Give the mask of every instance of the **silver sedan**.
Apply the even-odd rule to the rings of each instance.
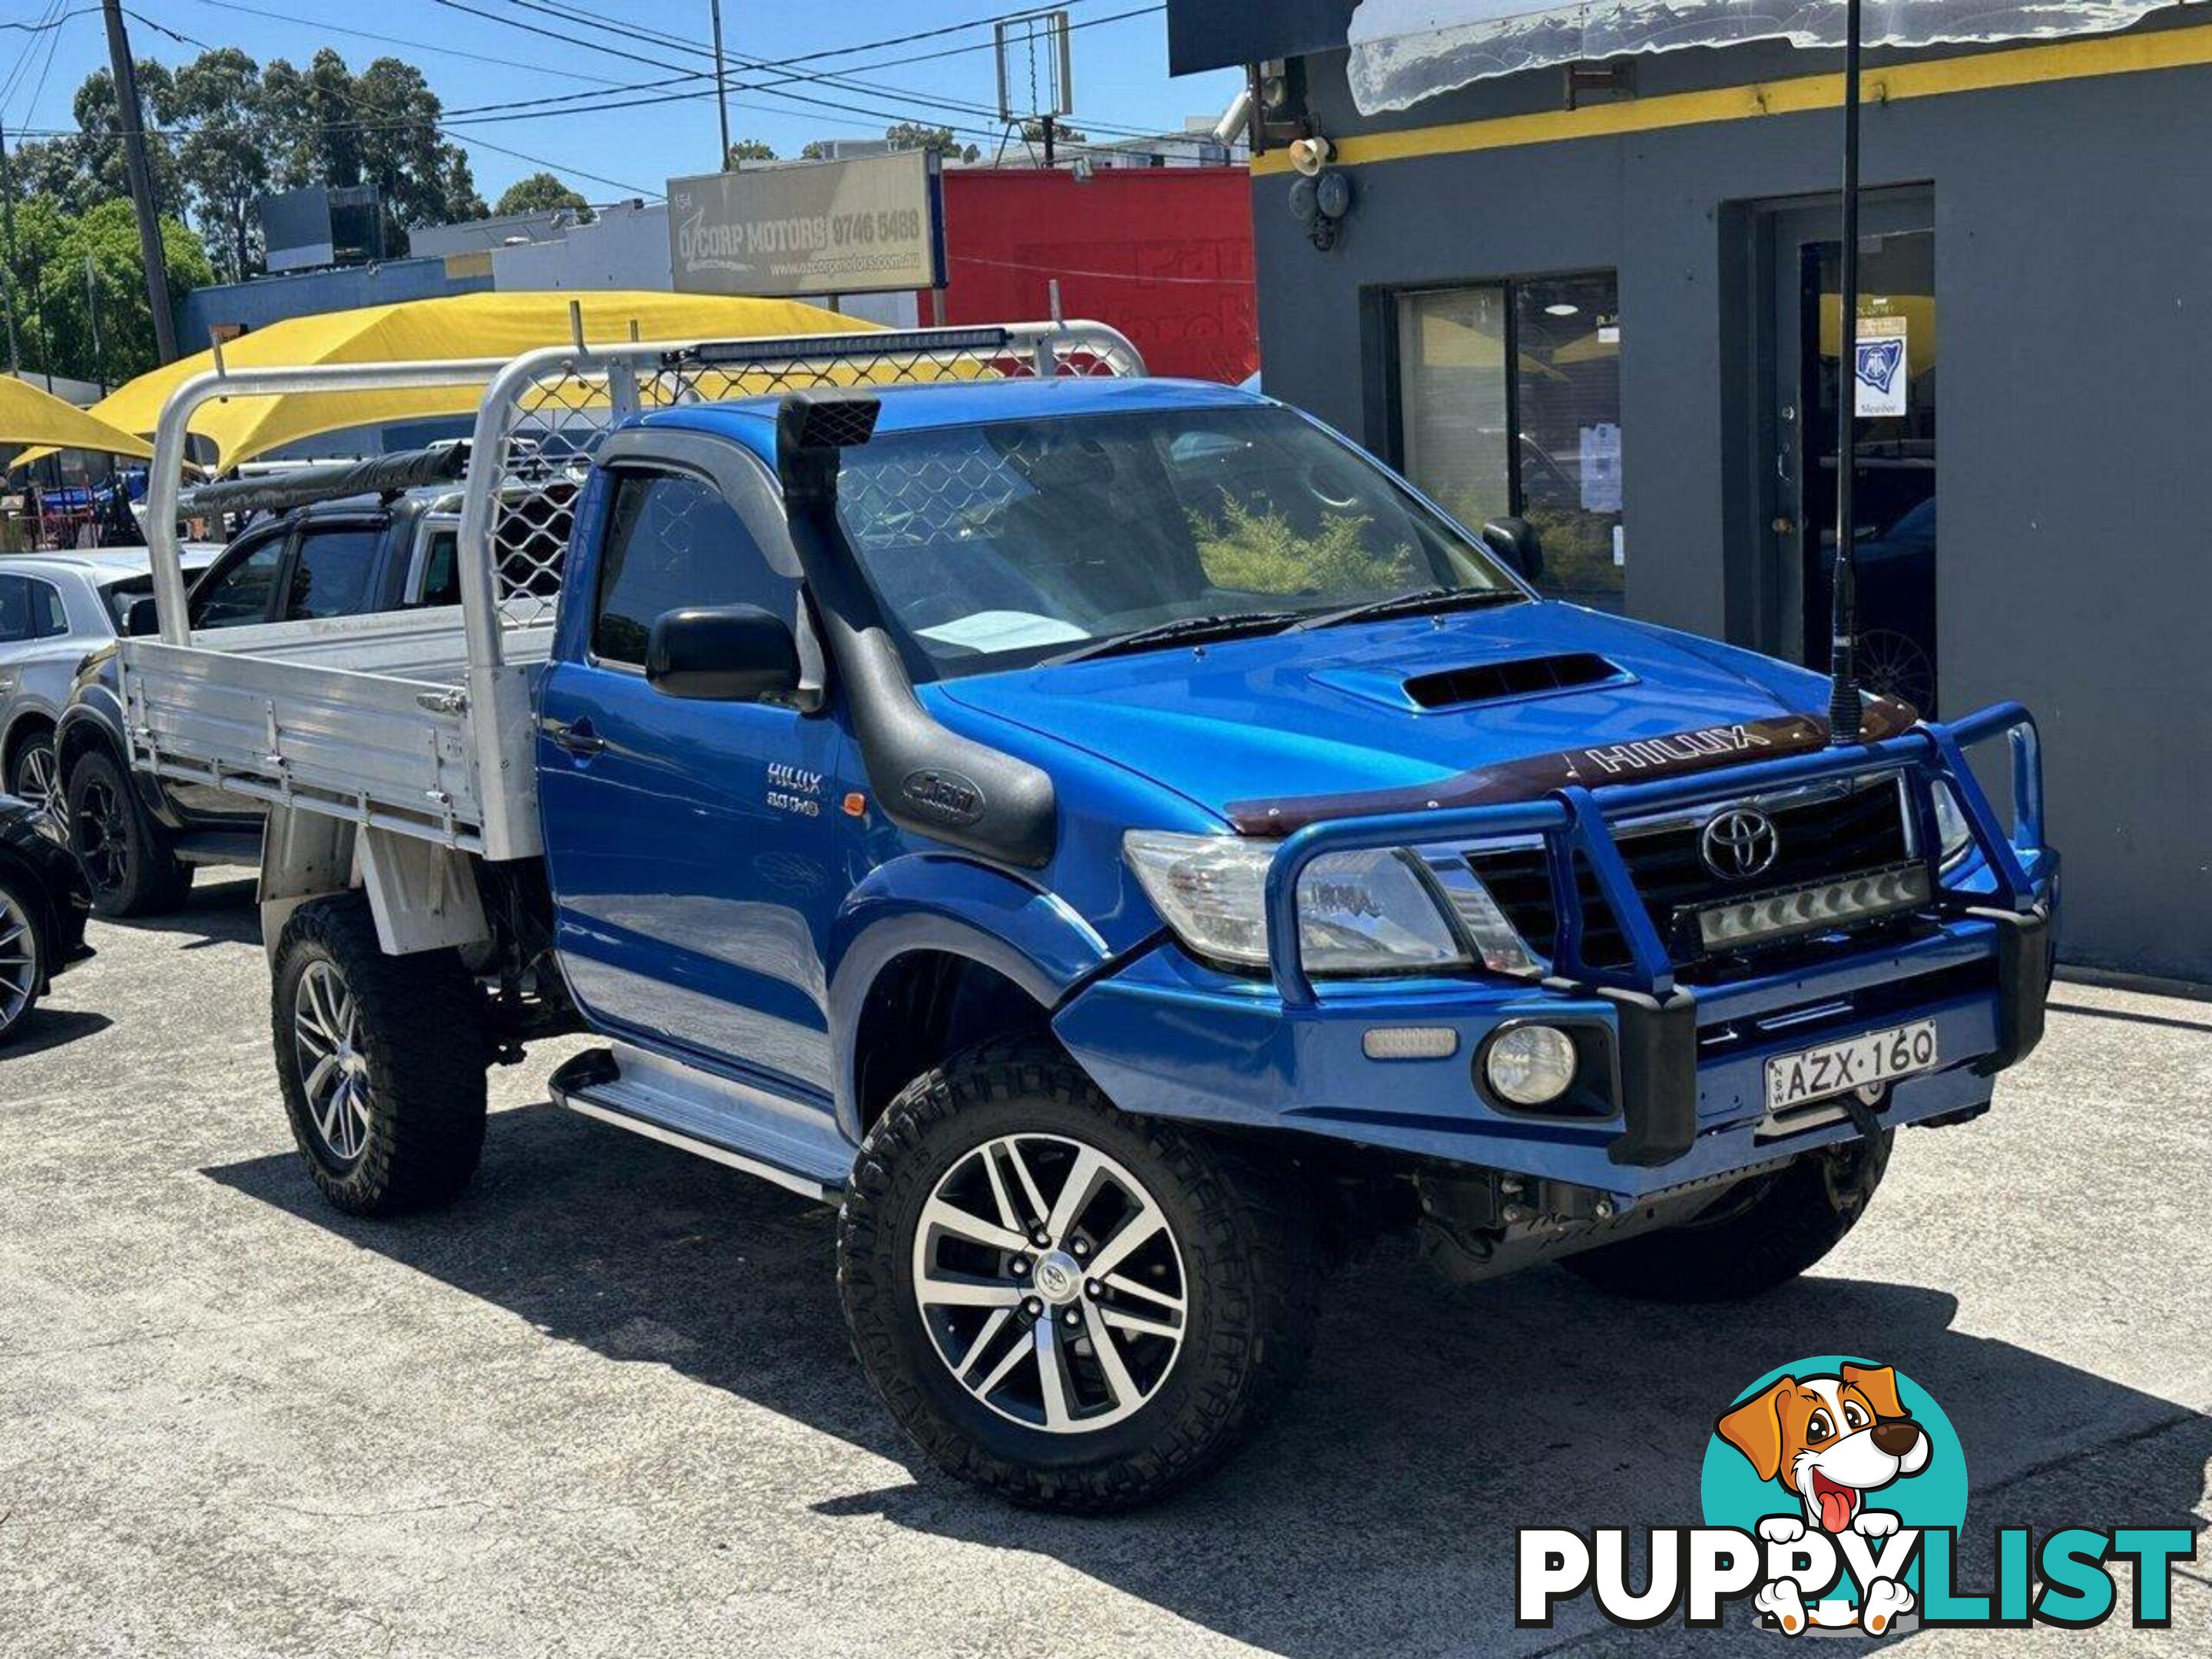
[[[0,556],[0,793],[22,797],[59,821],[63,802],[53,746],[54,732],[78,665],[86,654],[125,630],[133,603],[151,594],[150,569],[144,550],[125,548]],[[204,568],[221,550],[196,544],[185,550],[187,575]]]

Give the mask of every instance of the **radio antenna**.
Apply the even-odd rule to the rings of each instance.
[[[1846,746],[1862,741],[1863,707],[1856,672],[1857,598],[1856,586],[1854,497],[1858,370],[1858,332],[1862,0],[1847,0],[1844,81],[1844,147],[1842,204],[1838,469],[1835,555],[1832,569],[1832,649],[1829,723],[1831,744]]]

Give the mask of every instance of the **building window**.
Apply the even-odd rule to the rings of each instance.
[[[1611,271],[1539,277],[1401,295],[1398,303],[1401,461],[1406,474],[1471,528],[1506,514],[1519,514],[1538,528],[1545,556],[1540,587],[1559,597],[1618,611],[1625,573],[1621,480],[1617,276]]]

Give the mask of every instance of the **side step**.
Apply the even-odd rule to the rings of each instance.
[[[629,1046],[588,1050],[561,1066],[548,1085],[554,1101],[569,1109],[766,1180],[817,1201],[836,1203],[844,1189],[854,1152],[828,1112],[697,1070]]]

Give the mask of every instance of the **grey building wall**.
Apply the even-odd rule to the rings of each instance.
[[[222,325],[256,329],[289,318],[490,289],[494,286],[489,268],[466,276],[453,275],[443,258],[419,258],[300,273],[258,277],[242,283],[214,285],[190,292],[179,302],[177,320],[180,349],[190,353],[206,348],[211,326]]]
[[[2082,963],[2212,981],[2212,710],[2205,641],[2212,495],[2203,410],[2212,393],[2212,69],[2181,68],[1901,100],[1865,110],[1867,182],[1933,185],[1942,361],[1938,599],[1945,706],[1954,713],[2016,696],[2043,723],[2053,837],[2066,854],[2065,954]],[[1378,369],[1392,346],[1379,299],[1395,289],[1596,267],[1619,271],[1628,608],[1632,615],[1758,645],[1754,597],[1767,554],[1746,510],[1748,400],[1759,393],[1747,356],[1752,263],[1739,205],[1834,190],[1841,117],[1830,110],[1358,166],[1356,210],[1334,252],[1317,253],[1286,209],[1287,178],[1255,179],[1266,386],[1382,449],[1389,440]],[[1559,106],[1555,73],[1492,82],[1379,123],[1361,123],[1343,94],[1341,53],[1306,61],[1313,106],[1331,137]],[[1643,94],[1831,68],[1817,57],[1751,48],[1639,63]]]

